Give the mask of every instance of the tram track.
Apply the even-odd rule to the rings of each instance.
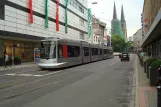
[[[27,87],[33,87],[26,90],[18,93],[14,93],[14,94],[8,94],[9,95],[3,96],[4,94],[1,93],[4,93],[4,91],[6,91],[5,93],[9,92],[9,90],[12,90],[12,93],[14,91],[13,89],[11,89],[11,88],[14,88],[12,87],[8,89],[8,91],[4,90],[3,92],[0,90],[0,94],[1,94],[1,96],[3,96],[3,97],[0,98],[0,103],[2,103],[8,100],[27,94],[28,93],[44,88],[44,87],[47,87],[54,84],[61,84],[61,83],[66,81],[70,79],[78,77],[78,76],[83,75],[87,72],[75,72],[74,76],[73,75],[69,75],[70,73],[67,74],[67,76],[65,75],[66,78],[61,80],[57,80],[57,79],[53,80],[54,78],[51,78],[57,75],[49,76],[50,77],[43,78],[35,81],[33,82],[30,82],[30,83],[25,83],[26,84],[18,85],[18,86],[15,86],[16,88],[19,87],[19,88],[24,88],[23,86],[25,86],[27,88]],[[40,85],[37,85],[43,82],[45,82],[43,84]],[[63,74],[68,72],[64,72],[60,74]],[[34,85],[37,84],[35,88]],[[15,89],[15,90],[18,90],[18,89]],[[28,84],[28,86],[26,86]],[[31,86],[29,86],[30,84]],[[52,80],[53,80],[53,81]],[[50,81],[50,82],[49,82]],[[52,81],[52,82],[51,81]]]

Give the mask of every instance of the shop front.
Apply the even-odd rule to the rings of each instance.
[[[34,61],[34,48],[39,48],[40,45],[39,44],[41,43],[37,42],[31,42],[25,41],[9,40],[4,40],[4,53],[6,53],[10,56],[8,57],[12,57],[12,53],[15,59],[16,58],[17,58],[21,60],[21,62],[29,62]],[[19,46],[11,47],[14,45],[18,45]],[[13,52],[12,50],[13,47]]]

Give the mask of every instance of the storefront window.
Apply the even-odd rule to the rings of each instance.
[[[4,53],[6,52],[11,58],[12,54],[12,47],[10,47],[14,44],[15,46],[15,44],[19,44],[19,47],[14,47],[14,56],[19,57],[23,63],[24,62],[33,61],[34,59],[34,48],[39,48],[40,44],[40,43],[37,42],[37,43],[30,42],[24,41],[7,40],[4,40]]]
[[[161,59],[161,39],[159,42],[159,56]]]

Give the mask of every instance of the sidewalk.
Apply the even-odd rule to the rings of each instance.
[[[135,103],[135,107],[157,107],[157,92],[156,87],[151,87],[149,84],[149,79],[147,79],[146,74],[143,69],[140,65],[139,60],[137,55],[134,62],[135,73],[134,76],[135,74],[136,84],[136,88]]]
[[[22,68],[34,66],[38,66],[33,62],[25,62],[27,63],[23,63],[20,65],[16,65],[9,67],[11,66],[7,66],[7,68],[3,67],[5,66],[0,66],[0,71],[8,70],[18,68]]]

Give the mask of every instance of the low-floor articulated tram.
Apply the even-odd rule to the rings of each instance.
[[[55,38],[57,39],[53,39],[49,38],[51,39],[46,39],[41,41],[40,56],[40,63],[37,65],[42,69],[60,68],[67,67],[82,64],[91,62],[105,59],[112,58],[113,56],[113,51],[111,47],[109,48],[108,48],[105,46],[93,44],[88,43],[84,41],[80,41],[65,39],[61,39]]]

